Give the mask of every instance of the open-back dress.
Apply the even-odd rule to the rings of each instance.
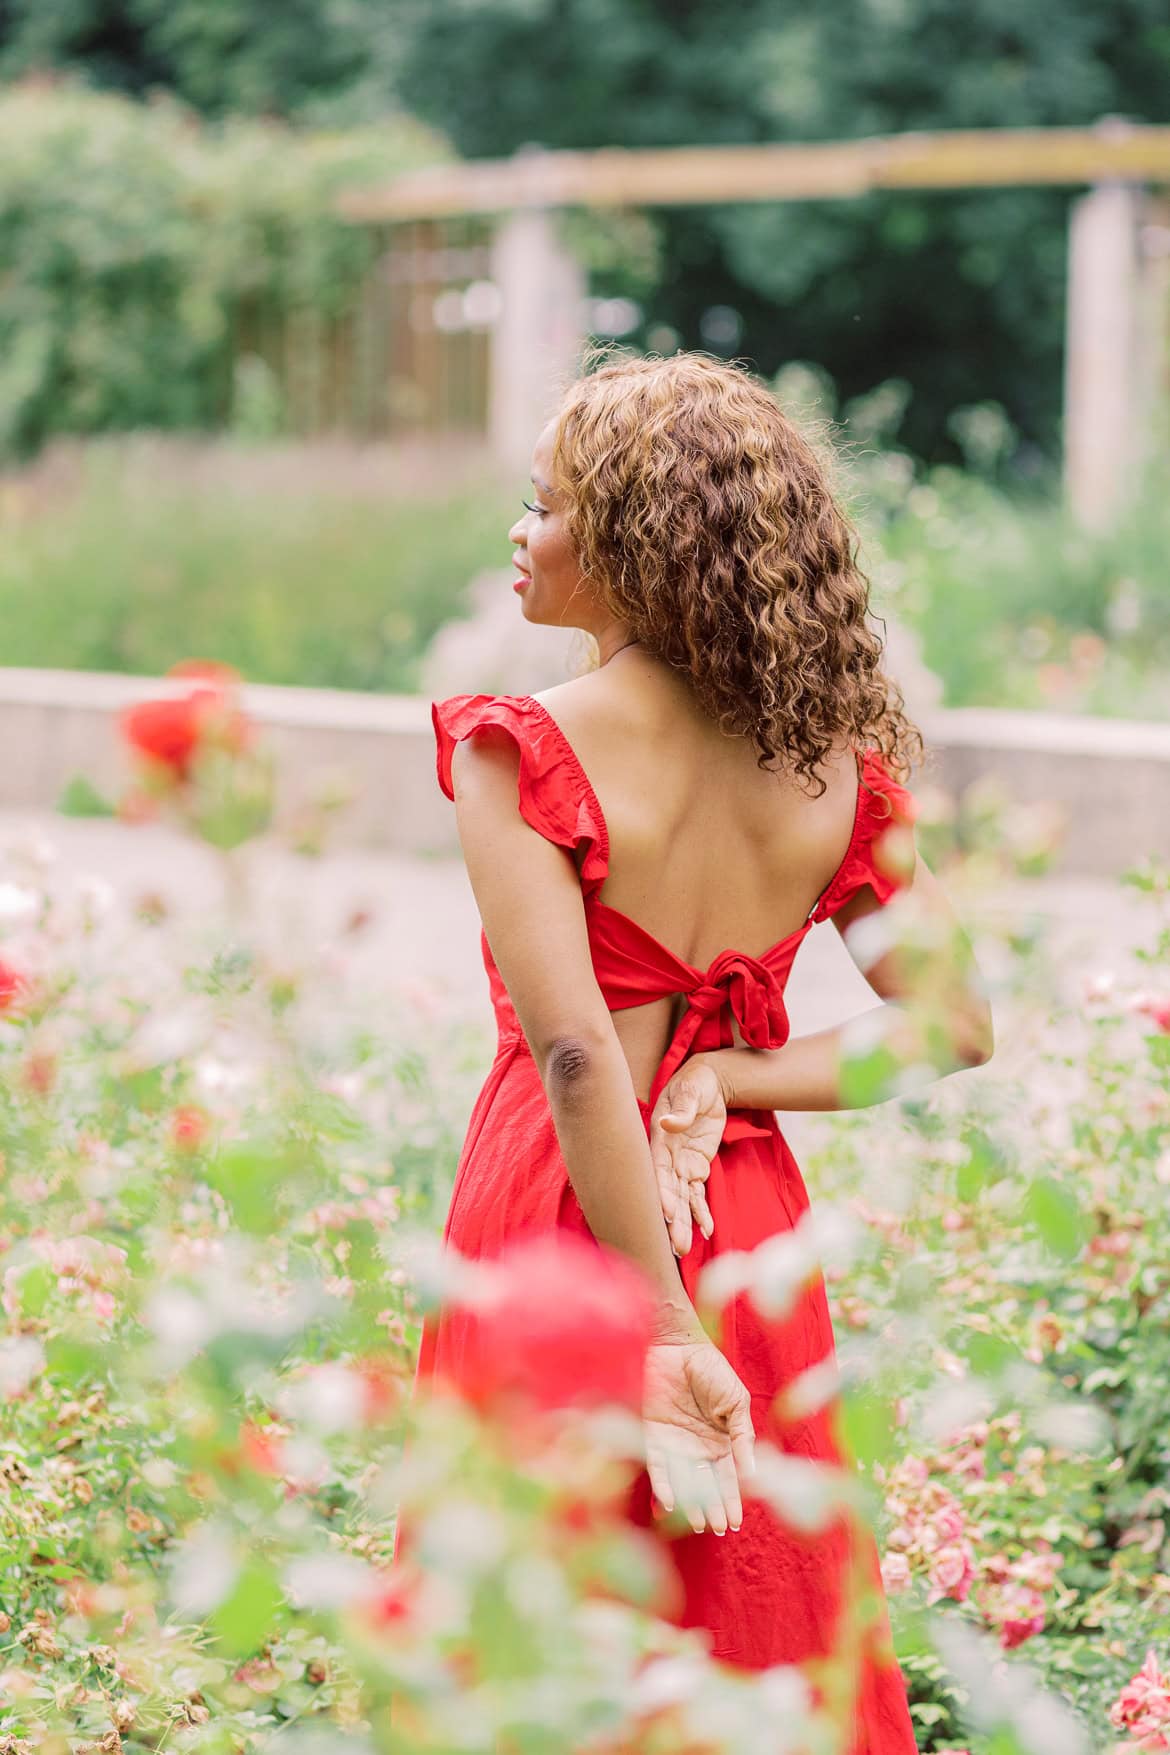
[[[589,780],[558,722],[535,697],[464,694],[432,704],[439,786],[451,799],[453,746],[482,726],[503,728],[519,750],[518,809],[530,826],[569,853],[578,867],[596,979],[612,1012],[681,994],[686,1004],[641,1111],[647,1128],[659,1093],[689,1053],[732,1045],[731,1013],[747,1046],[776,1049],[789,1038],[784,986],[800,945],[813,923],[827,920],[866,884],[884,904],[903,880],[878,867],[874,848],[891,821],[912,822],[917,804],[872,748],[858,752],[858,785],[852,836],[838,869],[802,925],[756,958],[727,948],[704,970],[690,965],[598,895],[608,873],[609,841],[605,819]],[[833,1652],[847,1571],[860,1565],[883,1612],[860,1657],[853,1755],[912,1755],[916,1748],[901,1671],[892,1656],[874,1539],[847,1516],[811,1535],[790,1529],[762,1499],[745,1497],[742,1527],[721,1537],[709,1530],[664,1536],[682,1585],[678,1625],[708,1629],[713,1656],[751,1669],[812,1660]],[[498,1029],[498,1048],[472,1111],[455,1178],[443,1240],[464,1256],[490,1259],[521,1233],[560,1227],[592,1236],[567,1174],[542,1080],[483,933],[481,947]],[[783,1392],[798,1376],[835,1354],[824,1280],[818,1272],[783,1318],[765,1317],[741,1294],[723,1309],[719,1344],[750,1393],[754,1430],[783,1451],[804,1458],[850,1466],[837,1428],[838,1398],[802,1415],[782,1410]],[[693,1300],[703,1264],[724,1250],[746,1251],[795,1226],[810,1204],[800,1170],[772,1111],[732,1108],[706,1184],[714,1234],[706,1240],[696,1226],[692,1248],[679,1261],[682,1283]],[[466,1329],[456,1308],[425,1321],[416,1378],[456,1375]],[[648,1475],[641,1471],[629,1508],[639,1526],[655,1529]]]

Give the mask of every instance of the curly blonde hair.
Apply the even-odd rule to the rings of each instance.
[[[826,463],[760,380],[743,368],[698,351],[665,356],[629,357],[603,364],[569,385],[556,412],[552,468],[566,501],[565,528],[583,573],[644,648],[687,677],[700,704],[727,734],[753,736],[762,768],[783,752],[793,772],[827,785],[814,771],[844,736],[856,747],[877,746],[894,776],[903,780],[923,751],[922,733],[905,715],[902,691],[881,670],[882,639],[867,623],[869,583],[857,564],[857,535],[830,490]]]

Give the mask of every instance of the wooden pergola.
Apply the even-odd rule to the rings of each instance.
[[[912,133],[843,142],[572,152],[525,148],[509,159],[434,165],[404,174],[383,187],[348,190],[341,198],[342,213],[357,223],[378,224],[496,215],[491,273],[501,296],[492,349],[491,438],[508,461],[525,462],[555,376],[571,369],[582,335],[583,277],[560,243],[550,215],[557,209],[854,198],[875,191],[1057,186],[1084,190],[1072,208],[1065,374],[1065,475],[1071,502],[1088,525],[1103,525],[1112,517],[1143,453],[1157,407],[1167,399],[1165,339],[1170,308],[1170,128],[1106,118],[1093,127]]]

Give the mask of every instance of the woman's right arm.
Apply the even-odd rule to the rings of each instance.
[[[987,1063],[994,1050],[992,1013],[969,940],[942,887],[918,853],[912,882],[885,908],[867,885],[831,917],[860,969],[884,1003],[860,1015],[871,1022],[868,1028],[855,1017],[822,1031],[793,1038],[778,1049],[762,1050],[740,1047],[701,1052],[680,1067],[680,1078],[704,1062],[717,1077],[727,1106],[797,1111],[834,1110],[846,1106],[841,1072],[845,1056],[860,1040],[887,1048],[898,1071],[897,1095],[927,1086],[950,1073]],[[886,915],[896,940],[875,957],[864,953],[867,918]],[[870,1102],[884,1101],[895,1091],[877,1088]],[[921,1069],[917,1078],[905,1076],[913,1068]]]

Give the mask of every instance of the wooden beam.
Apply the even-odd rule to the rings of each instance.
[[[879,189],[938,189],[1038,185],[1078,186],[1110,181],[1170,184],[1170,128],[1108,119],[1089,129],[1020,129],[915,133],[811,145],[766,144],[639,150],[608,148],[590,152],[522,150],[511,158],[438,165],[406,173],[383,187],[348,190],[339,200],[343,215],[361,223],[540,207],[661,205],[844,198]]]

